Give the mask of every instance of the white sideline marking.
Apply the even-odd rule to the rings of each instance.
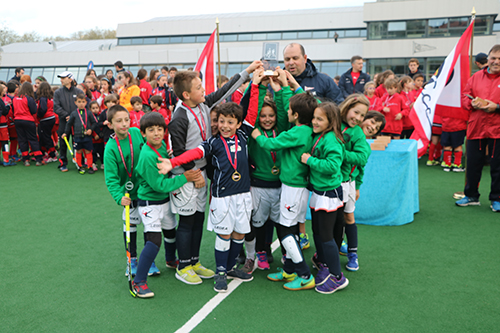
[[[175,333],[185,333],[190,332],[200,323],[227,297],[243,282],[239,280],[232,280],[228,285],[228,291],[225,293],[218,293],[209,301],[187,322],[180,328]],[[274,252],[279,246],[279,240],[277,239],[271,244],[271,252]]]

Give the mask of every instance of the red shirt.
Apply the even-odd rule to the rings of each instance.
[[[143,104],[149,105],[149,97],[150,97],[152,92],[152,88],[150,84],[146,81],[144,80],[140,80],[139,89],[140,87],[140,96],[143,102]]]
[[[32,98],[30,97],[29,99],[25,96],[20,97],[16,96],[13,100],[12,104],[14,108],[14,120],[24,120],[33,122],[37,121],[34,115],[36,114],[36,104]],[[31,100],[34,105],[35,110],[30,110],[29,104],[29,100]],[[34,111],[34,113],[31,112]]]
[[[378,86],[375,90],[375,96],[379,97],[380,99],[386,92],[387,94],[387,91],[384,84],[382,84]]]
[[[130,111],[130,127],[135,127],[139,129],[140,129],[140,119],[144,116],[144,112],[141,110],[142,111],[137,111],[134,110]]]
[[[360,75],[360,72],[354,73],[356,72],[351,71],[351,74],[353,86],[357,85],[356,84],[356,82]]]
[[[378,105],[380,102],[380,98],[374,95],[372,98],[371,96],[371,98],[365,95],[368,100],[369,100],[370,104],[369,110],[378,110]]]
[[[384,114],[386,121],[386,126],[382,132],[386,133],[390,133],[400,135],[403,129],[403,123],[402,119],[398,120],[395,119],[397,114],[402,113],[403,116],[408,115],[408,110],[406,106],[405,102],[401,96],[397,93],[391,96],[387,93],[382,96],[380,105],[378,111],[380,111]],[[391,110],[388,112],[384,112],[383,108],[387,107]]]
[[[403,99],[408,110],[412,109],[411,108],[410,105],[415,101],[411,92],[400,91],[402,92],[400,94]],[[403,118],[403,130],[409,130],[414,128],[414,127],[409,117],[409,113],[408,111],[408,115],[404,115]]]

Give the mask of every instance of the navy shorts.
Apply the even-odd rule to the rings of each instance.
[[[465,136],[466,136],[466,130],[462,130],[462,131],[451,132],[447,132],[443,131],[441,135],[441,145],[444,147],[449,147],[456,148],[463,145]]]
[[[90,136],[86,136],[82,138],[74,138],[75,144],[75,149],[76,151],[84,149],[88,151],[93,151],[93,146],[92,139]]]

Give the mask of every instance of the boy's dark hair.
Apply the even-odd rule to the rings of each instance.
[[[384,115],[380,112],[373,110],[369,110],[366,115],[364,119],[365,120],[369,119],[374,118],[376,122],[381,122],[381,125],[378,132],[375,135],[379,134],[385,127],[386,123],[386,120]]]
[[[351,57],[351,64],[358,60],[362,60],[364,59],[360,56],[358,55],[354,55],[356,56]]]
[[[167,81],[167,84],[172,84],[174,82],[174,78],[173,77],[169,77]]]
[[[138,103],[142,104],[142,98],[139,96],[134,96],[130,99],[130,103],[132,106],[136,103]]]
[[[92,105],[96,104],[98,107],[99,105],[100,104],[96,101],[91,101],[89,104],[88,108],[91,109]]]
[[[116,61],[114,64],[114,66],[117,66],[119,68],[123,68],[123,64],[122,61]]]
[[[336,75],[334,78],[334,80],[340,81],[341,76],[340,75]]]
[[[303,93],[292,96],[289,101],[289,105],[292,112],[292,114],[297,113],[298,115],[298,122],[301,124],[309,124],[313,117],[315,108],[319,105],[316,99],[312,94],[308,93]]]
[[[167,73],[169,70],[169,68],[167,66],[163,66],[161,69],[161,70],[165,70]]]
[[[85,100],[86,102],[86,95],[82,93],[80,93],[76,96],[76,100]]]
[[[110,94],[108,95],[104,98],[104,104],[107,105],[107,103],[112,102],[118,103],[118,99],[116,95],[114,94]]]
[[[167,71],[173,71],[177,72],[179,70],[175,67],[171,67],[170,70]]]
[[[237,119],[238,123],[241,123],[243,119],[243,110],[241,106],[240,105],[233,102],[230,102],[219,105],[217,109],[217,117],[218,119],[220,115],[224,115],[226,117],[232,117]]]
[[[174,82],[174,92],[178,98],[184,101],[183,92],[187,92],[190,93],[192,88],[192,83],[193,79],[198,78],[198,73],[196,72],[184,71],[175,75]]]
[[[414,58],[411,58],[408,63],[408,65],[413,62],[417,64],[418,65],[420,65],[418,59]]]
[[[500,51],[500,44],[497,44],[493,46],[488,53],[488,57],[493,51],[494,53]]]
[[[53,97],[53,91],[50,84],[48,82],[44,81],[39,85],[39,86],[37,90],[37,97],[38,101],[41,97],[44,97],[48,99],[52,99]]]
[[[14,93],[18,86],[15,82],[11,81],[9,81],[6,86],[7,86],[7,93]]]
[[[18,96],[23,96],[30,97],[34,99],[34,92],[33,87],[31,83],[27,81],[25,81],[21,86],[20,90],[19,88]]]
[[[421,78],[424,79],[424,75],[420,73],[417,74],[416,73],[413,77],[414,82],[417,78]]]
[[[163,99],[161,95],[153,95],[152,97],[151,95],[150,102],[152,102],[160,106],[161,106],[161,105],[163,101]]]
[[[160,113],[156,112],[151,112],[146,114],[141,118],[140,123],[140,128],[141,132],[145,133],[147,128],[154,126],[158,126],[163,127],[165,130],[167,127],[165,120],[165,119]]]
[[[18,67],[15,69],[15,73],[16,75],[21,72],[22,69],[24,72],[24,68],[22,67]]]
[[[122,106],[117,104],[108,109],[107,114],[107,118],[108,122],[112,123],[112,120],[117,112],[127,112],[128,115],[129,113],[129,112],[126,108]]]
[[[344,139],[341,130],[341,125],[342,121],[339,107],[335,103],[329,102],[325,102],[318,104],[317,108],[321,109],[326,116],[329,123],[327,127],[324,132],[333,131],[335,135],[340,142],[344,143]]]

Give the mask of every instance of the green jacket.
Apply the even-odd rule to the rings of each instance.
[[[363,130],[358,126],[350,127],[342,121],[341,128],[344,134],[345,148],[346,151],[344,161],[342,165],[342,180],[343,182],[351,180],[355,180],[356,184],[356,189],[359,189],[363,181],[364,169],[365,166],[371,153],[371,149],[366,140]]]
[[[338,140],[333,132],[329,131],[321,136],[323,134],[316,134],[313,141],[313,145],[316,144],[310,158],[306,161],[310,168],[310,181],[314,189],[320,191],[329,191],[338,188],[342,182],[342,177],[341,166],[344,158],[345,150],[344,145]]]

